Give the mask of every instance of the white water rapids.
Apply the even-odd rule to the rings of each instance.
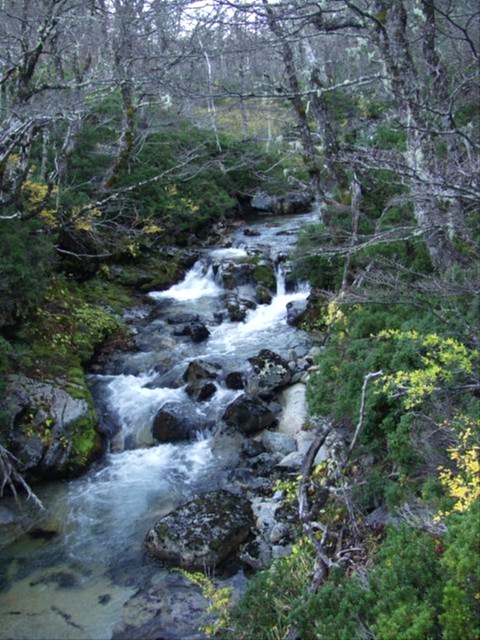
[[[225,290],[219,276],[219,267],[226,263],[248,261],[252,251],[268,245],[276,252],[289,250],[290,237],[308,217],[299,216],[277,222],[261,222],[256,226],[261,235],[252,239],[238,237],[236,247],[210,250],[201,257],[178,284],[165,291],[148,294],[159,313],[155,319],[135,327],[139,351],[124,355],[118,370],[92,376],[96,400],[107,424],[116,424],[120,429],[111,451],[101,463],[82,477],[67,483],[57,483],[39,488],[39,493],[49,510],[39,526],[59,532],[52,539],[38,542],[25,537],[5,551],[4,580],[8,590],[0,598],[0,640],[37,640],[41,638],[110,639],[114,627],[122,618],[122,608],[136,590],[145,588],[145,580],[167,581],[168,571],[142,561],[142,546],[145,533],[158,519],[195,492],[214,487],[217,478],[229,468],[228,456],[215,450],[215,435],[226,407],[242,392],[228,389],[218,379],[216,393],[206,402],[195,402],[186,394],[183,373],[191,361],[198,359],[221,364],[223,372],[244,370],[248,359],[266,347],[285,356],[308,343],[308,339],[287,323],[287,303],[306,300],[309,292],[305,285],[289,291],[281,263],[276,272],[276,291],[270,304],[261,304],[248,311],[243,322],[217,321],[216,314],[225,310]],[[155,444],[150,430],[155,416],[164,405],[184,411],[198,426],[197,439],[175,444]],[[210,337],[200,344],[193,344],[188,337],[174,338],[173,329],[164,318],[176,314],[197,314],[209,329]],[[74,587],[57,586],[63,574],[75,577]],[[247,287],[239,287],[239,296],[248,295]]]

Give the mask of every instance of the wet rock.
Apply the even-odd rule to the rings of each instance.
[[[273,295],[270,290],[266,287],[262,285],[257,285],[255,292],[255,296],[258,304],[271,304],[273,297]]]
[[[225,289],[229,290],[237,288],[243,285],[251,284],[252,274],[254,267],[251,263],[244,263],[230,262],[219,266],[219,276]]]
[[[239,299],[235,296],[230,296],[226,302],[226,307],[229,318],[232,322],[241,322],[245,320],[248,309],[240,303]]]
[[[204,401],[210,398],[217,390],[216,385],[211,381],[218,378],[219,373],[221,369],[221,365],[200,360],[196,360],[189,364],[183,376],[183,380],[187,383],[186,391],[190,397],[199,401]]]
[[[242,373],[237,371],[232,371],[234,372],[230,372],[226,375],[225,382],[227,388],[233,390],[243,390],[245,387],[245,383],[244,378]]]
[[[193,437],[198,428],[186,416],[181,414],[181,409],[180,405],[173,403],[167,403],[159,410],[154,419],[151,430],[152,435],[155,440],[162,443],[167,443],[187,440]]]
[[[273,453],[279,453],[285,456],[296,451],[297,447],[294,438],[288,436],[282,433],[267,431],[262,434],[262,443],[266,451]]]
[[[97,427],[97,418],[92,406],[91,396],[87,388],[79,383],[71,386],[68,391],[60,386],[32,379],[22,375],[9,377],[4,395],[0,402],[0,410],[4,415],[6,447],[20,460],[22,470],[31,482],[46,477],[58,478],[66,477],[83,469],[97,456],[101,453],[101,442]]]
[[[147,533],[145,544],[149,554],[166,562],[188,568],[211,568],[220,564],[237,550],[241,543],[247,539],[253,525],[253,516],[249,500],[223,490],[202,495],[176,509],[171,513],[164,517]]]
[[[234,427],[247,435],[258,432],[271,426],[275,420],[275,416],[270,409],[267,404],[257,397],[249,394],[242,394],[228,406],[223,416],[223,419],[227,425]]]
[[[174,335],[183,336],[189,336],[193,342],[198,343],[202,342],[208,339],[210,333],[207,327],[203,323],[199,322],[193,322],[179,327],[174,330]]]
[[[254,283],[258,286],[261,286],[269,290],[275,291],[276,287],[276,276],[275,269],[274,265],[271,260],[261,260],[256,263],[252,274]]]
[[[250,392],[255,393],[269,392],[289,384],[292,377],[292,373],[286,360],[279,355],[268,349],[263,349],[258,355],[249,359],[254,375],[250,378],[248,387]]]
[[[254,229],[247,227],[243,230],[243,234],[248,237],[256,237],[261,235],[260,232]]]
[[[292,326],[298,326],[303,319],[306,315],[308,310],[309,305],[308,300],[298,300],[296,301],[292,301],[287,304],[287,323]]]

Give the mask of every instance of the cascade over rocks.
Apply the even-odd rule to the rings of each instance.
[[[275,420],[275,416],[267,404],[257,397],[249,394],[242,394],[231,403],[227,408],[223,416],[223,419],[227,425],[239,430],[247,435],[252,434],[272,426]]]
[[[169,514],[160,519],[157,523],[146,535],[145,545],[149,554],[166,562],[183,567],[204,569],[216,567],[235,552],[248,537],[254,524],[253,514],[248,500],[224,490],[219,490],[199,496],[179,507]]]

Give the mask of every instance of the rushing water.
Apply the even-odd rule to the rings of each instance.
[[[135,329],[139,352],[118,355],[104,374],[91,377],[92,391],[105,420],[119,428],[110,452],[102,462],[81,478],[70,482],[45,485],[37,490],[48,509],[35,525],[52,534],[36,537],[26,535],[2,550],[0,608],[0,640],[86,638],[103,640],[111,638],[115,626],[125,618],[124,604],[135,594],[159,584],[166,588],[163,594],[186,588],[171,579],[169,572],[145,557],[142,548],[145,533],[159,518],[194,493],[213,487],[226,468],[234,464],[236,453],[215,445],[217,428],[226,407],[240,393],[226,388],[219,381],[217,391],[209,401],[196,404],[185,392],[182,376],[189,362],[198,358],[221,364],[224,371],[240,370],[246,366],[246,360],[266,347],[287,357],[294,349],[299,356],[308,349],[307,336],[286,324],[286,306],[288,302],[307,298],[308,290],[304,285],[288,292],[281,263],[277,270],[276,294],[270,305],[260,305],[248,312],[243,322],[218,321],[218,315],[224,308],[225,292],[216,274],[224,263],[245,260],[252,251],[269,249],[274,256],[288,251],[300,225],[314,218],[313,214],[258,222],[254,224],[260,235],[246,238],[238,231],[233,248],[207,250],[180,282],[167,291],[150,293],[150,297],[157,308],[156,319],[149,321],[142,320],[146,313],[139,312]],[[198,430],[197,441],[187,443],[155,445],[150,432],[152,421],[159,409],[167,403],[176,406],[195,420]],[[172,336],[174,325],[167,320],[181,313],[196,314],[210,329],[210,338],[196,345],[188,338]],[[161,628],[168,638],[197,638],[201,635],[181,634],[167,616]],[[252,294],[247,287],[240,287],[242,295]]]

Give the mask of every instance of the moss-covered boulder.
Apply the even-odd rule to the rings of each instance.
[[[253,514],[248,500],[224,490],[220,490],[202,495],[179,507],[159,521],[147,534],[145,543],[148,554],[172,564],[188,568],[213,568],[237,551],[239,547],[249,536],[254,523]]]
[[[5,445],[18,459],[23,471],[31,482],[47,478],[64,478],[81,472],[101,451],[101,438],[97,431],[97,420],[91,397],[84,379],[69,385],[38,380],[21,375],[14,375],[9,378],[5,393],[0,405],[4,423],[0,435]]]

